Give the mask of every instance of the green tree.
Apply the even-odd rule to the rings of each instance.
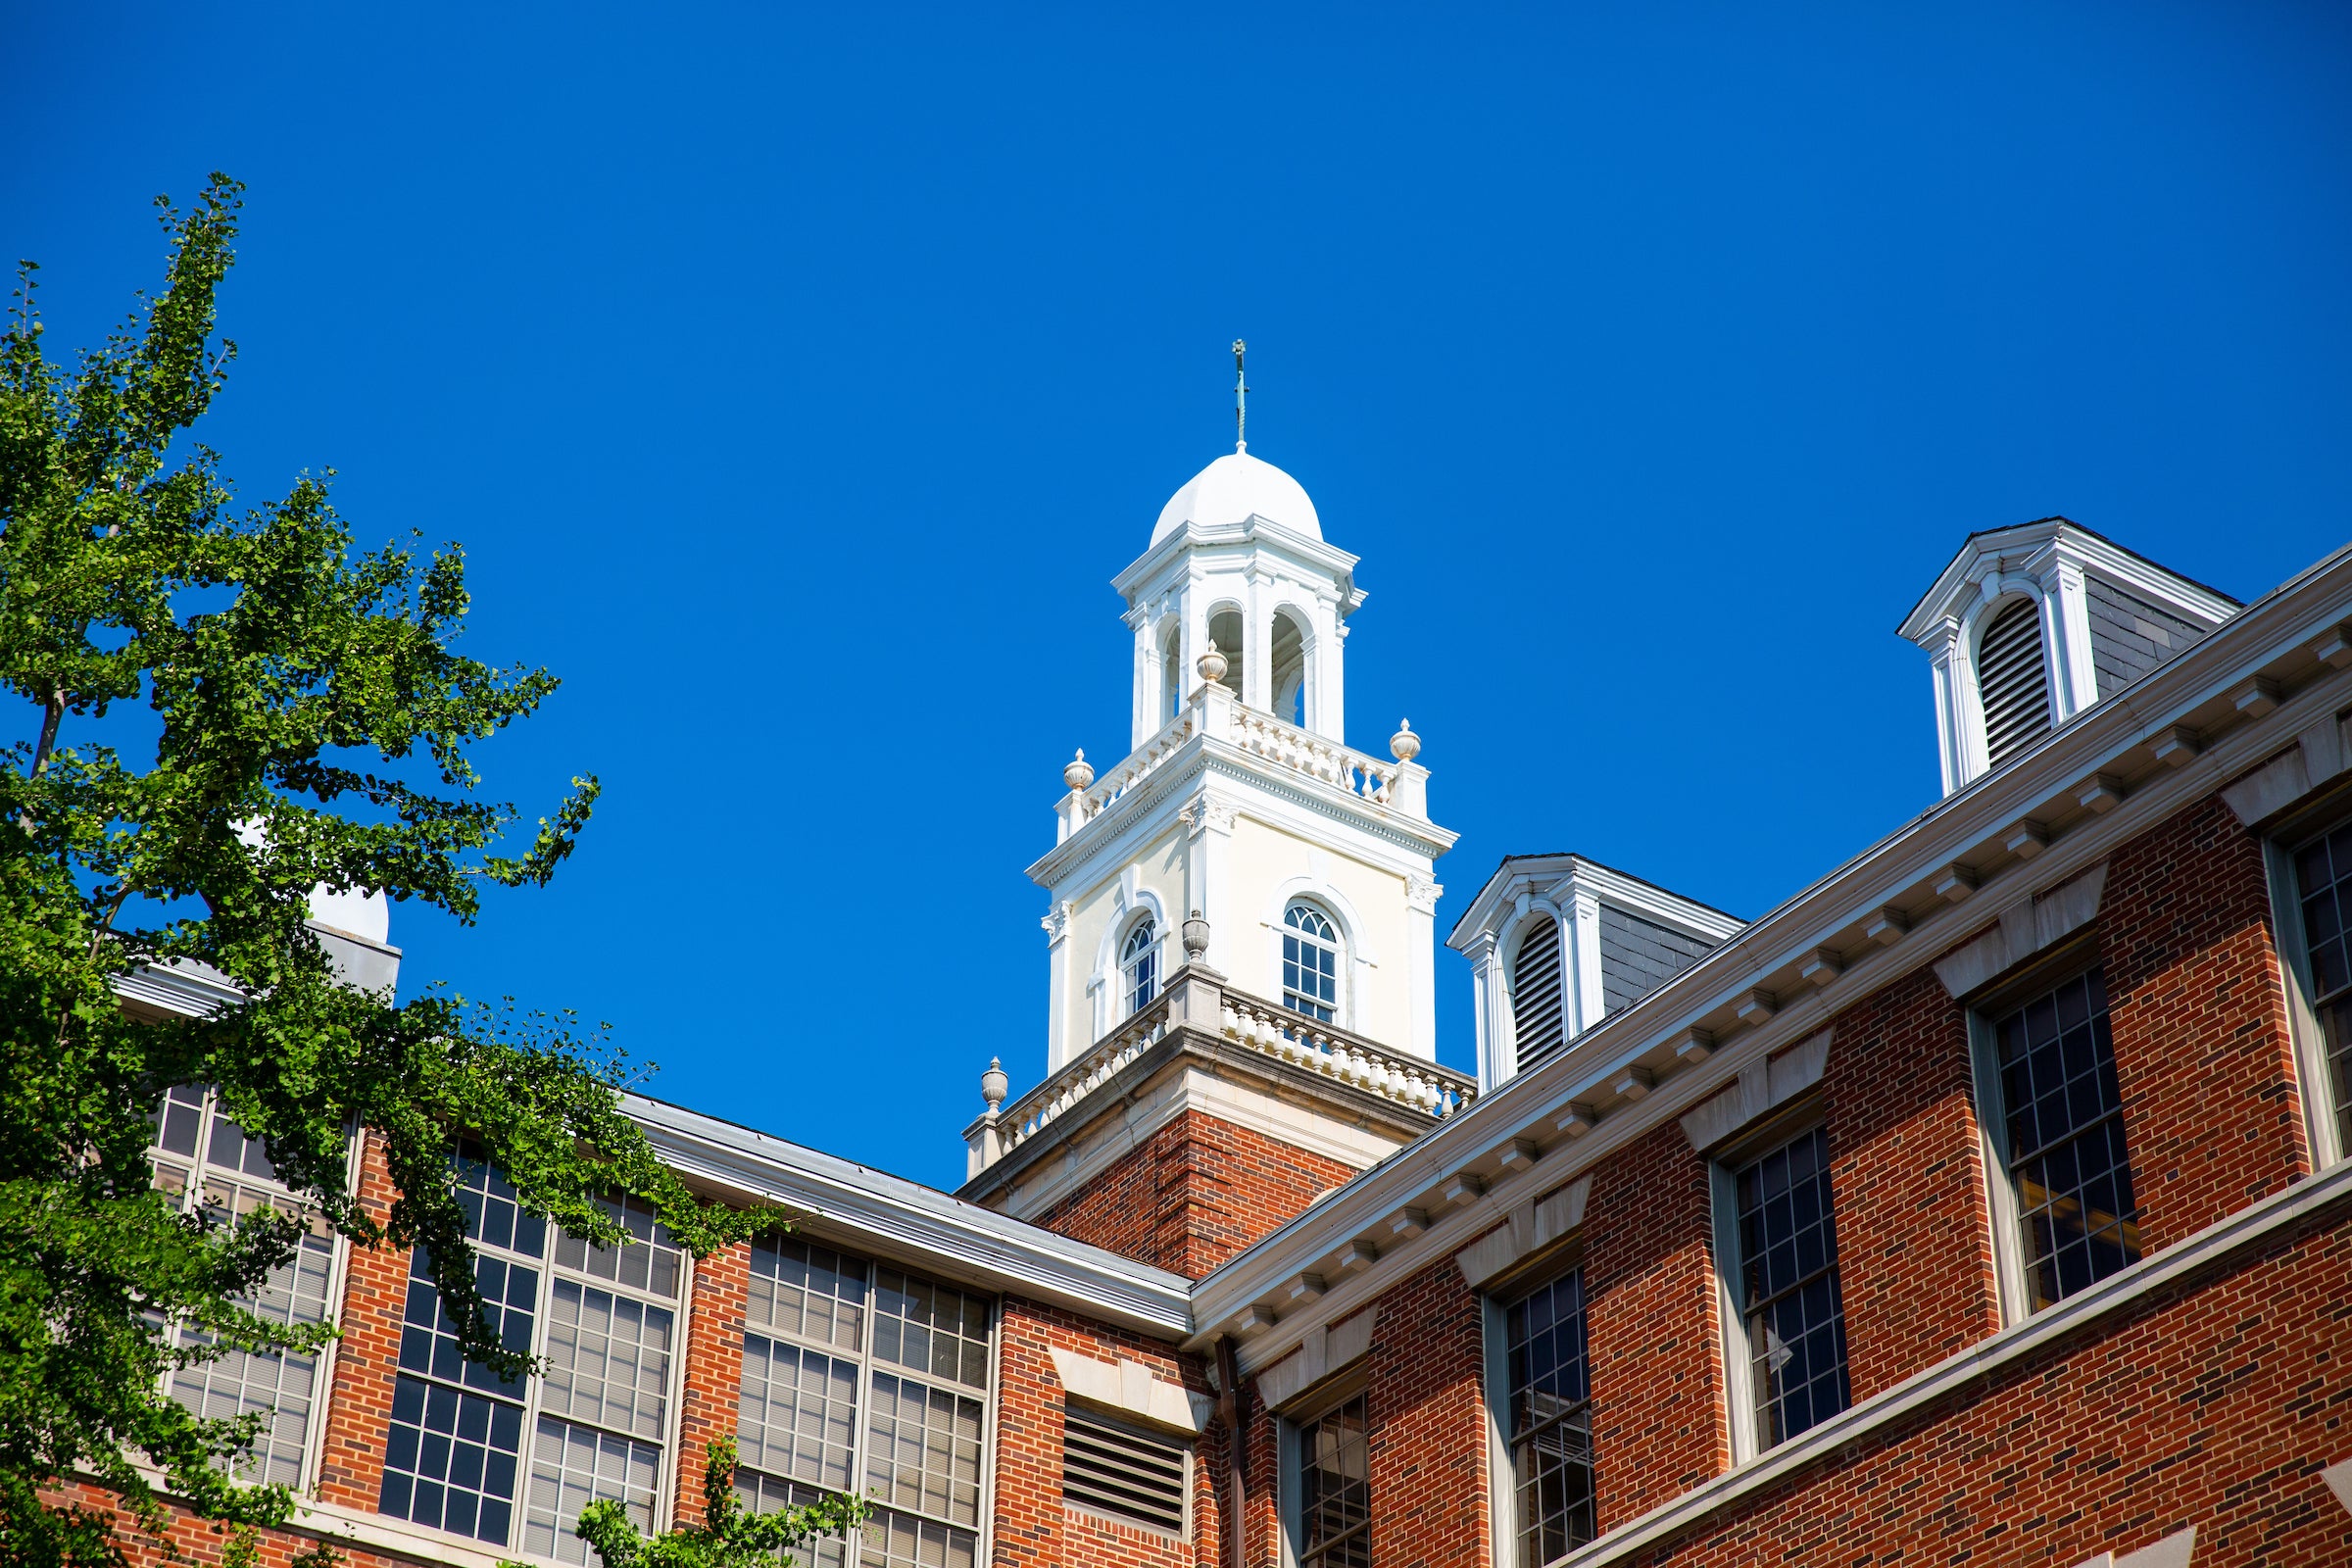
[[[601,1499],[583,1508],[574,1532],[597,1552],[605,1568],[775,1568],[795,1562],[788,1549],[821,1537],[838,1536],[859,1524],[869,1511],[864,1500],[842,1494],[828,1494],[815,1503],[760,1514],[748,1513],[732,1490],[738,1452],[732,1439],[709,1443],[704,1482],[705,1523],[677,1528],[652,1540],[639,1535],[618,1502]],[[501,1568],[524,1568],[511,1562]]]
[[[152,1533],[166,1516],[141,1467],[235,1539],[290,1513],[288,1492],[236,1479],[260,1420],[201,1421],[162,1392],[172,1367],[230,1349],[305,1352],[335,1331],[267,1322],[239,1304],[293,1252],[301,1222],[285,1214],[183,1216],[156,1190],[147,1152],[157,1101],[172,1085],[206,1084],[321,1220],[359,1247],[423,1248],[470,1356],[508,1373],[528,1362],[502,1350],[483,1313],[452,1174],[452,1133],[472,1135],[535,1211],[602,1244],[626,1241],[599,1196],[639,1195],[698,1255],[774,1219],[700,1204],[619,1110],[623,1059],[566,1025],[489,1011],[435,988],[406,1003],[342,984],[308,919],[312,889],[373,889],[472,921],[484,886],[542,886],[571,851],[597,791],[582,779],[520,854],[498,853],[518,820],[514,808],[478,799],[470,749],[536,709],[557,685],[544,670],[490,666],[454,651],[468,604],[460,552],[393,546],[357,553],[319,479],[239,512],[214,452],[186,435],[220,390],[235,346],[215,338],[217,289],[231,263],[242,187],[218,174],[188,212],[158,203],[171,246],[165,287],[104,344],[62,366],[45,359],[29,263],[0,351],[0,687],[29,704],[23,739],[0,750],[0,1561],[105,1565],[124,1560],[111,1509],[77,1506],[58,1488],[76,1473],[96,1477]],[[118,1004],[117,981],[140,967],[202,964],[234,983],[244,999],[202,1018],[136,1023]],[[351,1127],[376,1134],[397,1195],[380,1215],[362,1208],[345,1177]]]

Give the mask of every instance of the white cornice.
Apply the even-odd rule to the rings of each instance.
[[[1205,526],[1193,521],[1158,541],[1112,579],[1112,587],[1131,603],[1148,590],[1150,581],[1166,565],[1188,553],[1198,551],[1245,551],[1253,547],[1290,558],[1307,571],[1339,580],[1348,587],[1338,603],[1343,616],[1358,609],[1366,596],[1352,587],[1351,574],[1360,558],[1257,514],[1237,522]]]
[[[1366,1237],[1386,1245],[1388,1216],[1410,1206],[1428,1209],[1429,1227],[1247,1345],[1246,1361],[1273,1357],[1316,1325],[1362,1304],[1428,1260],[1467,1242],[1508,1204],[1537,1197],[1724,1088],[1741,1069],[1820,1029],[1838,1010],[1942,955],[2020,900],[2054,887],[2292,742],[2300,729],[2352,704],[2352,673],[2321,666],[2309,647],[2352,613],[2352,548],[2311,567],[2122,694],[2090,708],[2008,763],[1968,785],[1754,923],[1642,1001],[1587,1031],[1566,1051],[1489,1096],[1199,1282],[1194,1310],[1204,1335],[1274,1295],[1282,1283]],[[1658,1078],[1642,1098],[1617,1099],[1610,1087],[1632,1064],[1673,1062],[1673,1043],[1696,1025],[1719,1039],[1709,1059]],[[2307,683],[2264,717],[2245,721],[2230,696],[2264,670],[2302,671]],[[2212,735],[2183,766],[2162,766],[2150,748],[2192,717]],[[2062,826],[2031,859],[2000,850],[2012,826],[2040,812]],[[1432,1195],[1460,1172],[1492,1173],[1488,1198],[1453,1212]],[[1972,861],[1984,867],[1972,896],[1955,906],[1931,893],[1943,867]],[[2132,775],[2121,802],[2096,814],[2072,807],[2086,780]],[[1825,945],[1852,955],[1825,986],[1796,981],[1799,963]],[[1882,949],[1863,937],[1880,909],[1909,909],[1908,932]],[[1742,998],[1769,987],[1779,1006],[1753,1027],[1732,1019]],[[1531,1169],[1497,1154],[1529,1140],[1547,1147]],[[1562,1126],[1574,1109],[1581,1137]]]
[[[1189,1329],[1190,1282],[1177,1275],[1004,1216],[906,1179],[666,1103],[628,1095],[623,1108],[644,1130],[666,1164],[734,1197],[778,1204],[841,1238],[992,1290],[1062,1307],[1164,1340],[1181,1338]]]

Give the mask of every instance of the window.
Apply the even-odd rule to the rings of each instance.
[[[544,1376],[508,1380],[463,1358],[453,1321],[442,1305],[423,1248],[414,1251],[379,1512],[543,1556],[584,1565],[591,1553],[571,1531],[582,1505],[597,1498],[619,1499],[640,1531],[653,1531],[662,1484],[679,1323],[682,1253],[648,1205],[633,1198],[604,1203],[634,1239],[627,1248],[598,1249],[525,1211],[503,1172],[464,1146],[454,1157],[476,1257],[475,1280],[504,1347],[545,1357]]]
[[[1151,915],[1146,914],[1137,921],[1123,943],[1119,956],[1126,1014],[1132,1015],[1151,1004],[1156,994],[1158,958],[1156,926]]]
[[[1178,1536],[1185,1531],[1187,1447],[1176,1440],[1117,1423],[1073,1406],[1064,1407],[1063,1496],[1065,1503]]]
[[[2005,1013],[1994,1025],[2005,1148],[2001,1152],[2014,1185],[2029,1299],[2034,1310],[2046,1306],[2134,1263],[2141,1253],[2102,973],[2095,967]]]
[[[920,1563],[941,1568],[976,1568],[991,1328],[987,1299],[795,1237],[771,1237],[754,1243],[738,1420],[738,1494],[757,1512],[815,1501],[824,1491],[859,1491],[875,1507],[856,1544],[862,1568]],[[852,1543],[836,1537],[800,1553],[824,1568],[848,1568]]]
[[[2318,1017],[2335,1109],[2338,1150],[2352,1149],[2352,837],[2351,823],[2304,846],[2294,859],[2314,1008]]]
[[[1989,766],[1997,766],[2050,729],[2050,711],[2038,605],[2031,599],[2019,599],[2001,609],[1985,623],[1980,638],[1976,666]]]
[[[1825,1129],[1816,1127],[1740,1167],[1735,1174],[1739,1258],[1737,1289],[1749,1362],[1758,1447],[1774,1446],[1845,1408],[1850,1399]]]
[[[180,1210],[221,1225],[264,1206],[301,1215],[305,1207],[277,1178],[260,1140],[248,1137],[202,1085],[172,1088],[155,1111],[156,1134],[150,1152],[156,1184]],[[203,1419],[232,1418],[259,1411],[266,1415],[259,1441],[234,1469],[240,1481],[301,1486],[318,1390],[318,1356],[229,1349],[218,1358],[177,1368],[169,1374],[169,1394]],[[339,1242],[323,1222],[311,1215],[294,1256],[238,1303],[262,1319],[284,1325],[319,1323],[327,1319]],[[212,1336],[183,1324],[171,1330],[172,1344],[190,1349],[211,1346]]]
[[[1368,1396],[1360,1392],[1299,1428],[1298,1436],[1298,1497],[1297,1560],[1299,1568],[1369,1568],[1371,1561],[1369,1522]]]
[[[1521,1568],[1539,1568],[1596,1536],[1585,1304],[1580,1267],[1548,1282],[1510,1304],[1505,1311],[1508,1443],[1516,1500],[1517,1561]]]
[[[1522,1071],[1563,1043],[1563,1002],[1560,926],[1549,916],[1540,916],[1530,923],[1519,939],[1511,966],[1511,1010],[1516,1042],[1516,1064]]]
[[[1284,915],[1282,979],[1284,1006],[1323,1022],[1334,1021],[1337,1007],[1340,943],[1330,918],[1309,904],[1293,903]]]

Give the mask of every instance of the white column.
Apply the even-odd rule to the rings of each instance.
[[[1472,969],[1478,1081],[1482,1092],[1490,1091],[1501,1081],[1503,1063],[1509,1054],[1500,1037],[1505,1032],[1505,1004],[1500,995],[1500,965],[1496,957],[1494,934],[1487,931],[1478,935],[1466,951]]]
[[[1931,656],[1943,793],[1949,796],[1966,782],[1964,767],[1966,754],[1960,724],[1961,684],[1957,667],[1957,641],[1955,623],[1946,620],[1946,642]]]
[[[1049,938],[1049,989],[1047,1069],[1049,1075],[1065,1063],[1074,1048],[1069,1043],[1068,1021],[1071,1009],[1068,927],[1072,905],[1058,900],[1041,922]]]
[[[1329,597],[1317,598],[1318,622],[1316,644],[1316,712],[1313,725],[1314,733],[1341,744],[1346,745],[1345,710],[1344,655],[1347,630],[1339,615],[1337,601]]]
[[[2052,676],[2051,687],[2054,722],[2062,722],[2097,701],[2095,665],[2091,646],[2086,588],[2081,567],[2061,561],[2042,574],[2045,640],[2051,654]]]
[[[1563,935],[1570,950],[1562,956],[1570,961],[1565,971],[1572,981],[1573,1010],[1567,1033],[1571,1039],[1600,1022],[1605,1005],[1601,968],[1597,900],[1592,893],[1576,890]]]
[[[1270,612],[1265,606],[1267,577],[1253,567],[1247,575],[1244,615],[1244,662],[1242,698],[1245,704],[1261,711],[1272,711]]]
[[[1160,662],[1153,635],[1153,618],[1149,606],[1140,606],[1130,612],[1130,621],[1135,633],[1135,676],[1133,686],[1133,712],[1131,749],[1139,746],[1159,728],[1158,716],[1164,706],[1160,689],[1161,680]]]
[[[1434,959],[1435,944],[1434,920],[1436,902],[1444,890],[1429,877],[1414,874],[1406,879],[1407,909],[1405,963],[1407,978],[1406,1037],[1398,1047],[1423,1059],[1433,1061],[1437,1051]]]

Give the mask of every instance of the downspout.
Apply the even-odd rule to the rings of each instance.
[[[1228,1450],[1228,1512],[1227,1548],[1223,1559],[1227,1568],[1245,1568],[1245,1518],[1247,1501],[1245,1452],[1245,1434],[1240,1397],[1240,1377],[1232,1336],[1224,1336],[1217,1342],[1217,1365],[1220,1389],[1215,1414],[1226,1432]]]

